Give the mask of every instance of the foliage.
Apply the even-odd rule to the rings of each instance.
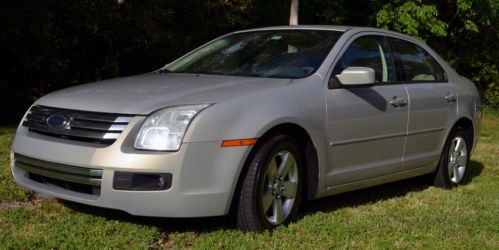
[[[0,68],[0,114],[0,122],[16,122],[32,102],[46,93],[66,87],[97,80],[151,71],[160,67],[184,53],[219,35],[248,26],[249,14],[256,13],[255,18],[272,14],[268,9],[266,13],[258,13],[254,6],[249,5],[250,1],[242,0],[227,1],[223,0],[209,1],[185,0],[128,0],[119,6],[115,0],[82,0],[70,1],[48,0],[41,1],[19,0],[17,1],[0,1]]]
[[[377,20],[378,26],[387,29],[395,30],[415,37],[425,38],[424,35],[447,36],[447,24],[444,22],[438,19],[438,11],[435,5],[427,4],[421,4],[422,0],[410,1],[403,1],[398,0],[385,4],[377,14]]]
[[[152,71],[190,50],[219,35],[239,29],[264,26],[284,25],[288,23],[290,0],[213,0],[209,1],[187,0],[127,0],[118,5],[116,0],[77,0],[71,1],[49,0],[40,1],[28,0],[0,1],[0,102],[0,123],[16,123],[34,100],[51,91],[91,81]],[[332,1],[326,0],[300,0],[300,24],[333,24],[383,27],[416,36],[424,40],[448,61],[458,72],[474,81],[484,97],[485,103],[490,107],[497,107],[497,99],[493,93],[499,84],[498,70],[499,46],[499,0],[384,0],[380,1],[364,0],[353,1],[345,0]]]
[[[495,112],[499,112],[499,72],[498,63],[494,64],[485,62],[477,62],[472,64],[477,72],[473,72],[473,75],[471,79],[475,82],[482,82],[484,85],[487,84],[486,86],[481,86],[483,90],[482,92],[484,105],[486,109]]]
[[[496,111],[498,106],[499,108],[499,86],[496,81],[496,83],[492,83],[492,84],[488,86],[488,88],[485,92],[485,99],[490,108],[497,108],[495,109]]]
[[[441,55],[461,74],[474,81],[484,97],[485,105],[493,109],[499,109],[499,100],[497,94],[497,86],[499,86],[499,71],[497,67],[499,60],[498,42],[499,36],[499,0],[482,0],[478,1],[466,0],[453,0],[425,1],[421,0],[405,1],[396,0],[385,4],[377,14],[377,24],[381,27],[391,29],[426,40]]]
[[[70,203],[50,202],[46,201],[26,207],[0,208],[0,248],[11,249],[123,248],[142,249],[184,248],[205,249],[300,249],[304,248],[325,249],[341,248],[368,249],[404,248],[421,249],[499,249],[499,227],[497,215],[499,208],[498,192],[499,167],[499,117],[486,114],[483,120],[480,141],[472,157],[470,173],[472,177],[469,183],[452,190],[445,190],[426,186],[422,179],[417,178],[334,196],[307,203],[302,206],[297,220],[287,227],[280,227],[275,230],[261,233],[244,233],[232,229],[226,218],[186,219],[167,219],[134,217],[120,212]],[[0,157],[6,159],[8,150],[6,146],[13,133],[13,129],[0,129],[7,132],[1,142]],[[10,178],[7,171],[0,171],[0,179]],[[8,182],[7,187],[10,191],[19,188]]]

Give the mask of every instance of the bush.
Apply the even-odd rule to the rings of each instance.
[[[495,83],[491,83],[493,84],[489,85],[487,90],[485,91],[484,96],[486,108],[490,110],[495,112],[499,112],[499,84]]]

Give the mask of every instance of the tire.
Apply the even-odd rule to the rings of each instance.
[[[260,144],[253,155],[248,161],[246,170],[242,177],[242,181],[236,206],[235,217],[237,228],[243,231],[260,231],[273,228],[277,226],[289,223],[297,211],[301,200],[303,179],[302,174],[302,158],[298,150],[297,143],[292,137],[285,135],[277,135]]]
[[[463,183],[466,182],[468,175],[470,152],[471,145],[469,141],[466,132],[461,128],[459,127],[453,130],[447,140],[444,147],[436,173],[434,174],[433,185],[442,188],[451,188]]]

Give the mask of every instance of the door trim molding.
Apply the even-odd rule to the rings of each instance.
[[[428,133],[440,131],[446,130],[446,127],[438,127],[436,128],[424,129],[412,131],[413,132],[408,132],[407,134],[408,136],[413,135]]]
[[[408,135],[407,134],[406,132],[399,132],[401,133],[396,133],[385,135],[376,136],[360,138],[361,139],[355,139],[345,140],[334,142],[334,140],[331,144],[331,146],[336,146],[350,144],[369,141],[385,139],[394,138],[404,136]]]
[[[337,146],[356,143],[362,142],[366,142],[376,140],[387,139],[404,136],[408,136],[433,132],[442,131],[446,129],[445,127],[439,127],[435,128],[418,130],[410,132],[403,132],[386,135],[367,137],[362,138],[358,139],[345,140],[334,142],[334,140],[331,144],[331,146]]]

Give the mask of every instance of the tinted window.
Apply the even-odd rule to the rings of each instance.
[[[409,42],[397,39],[394,39],[394,41],[400,60],[405,78],[405,80],[409,82],[434,81],[447,81],[445,72],[442,68],[432,56],[421,47]]]
[[[269,31],[262,31],[238,33],[216,40],[210,43],[189,55],[170,65],[166,68],[176,73],[193,73],[227,75],[262,77],[297,78],[308,76],[317,70],[342,33],[334,31],[314,30],[273,30]]]
[[[361,67],[368,67],[374,69],[376,82],[395,82],[396,78],[393,60],[391,56],[387,41],[384,37],[378,36],[364,36],[359,38],[358,38],[353,42],[350,45],[334,68],[333,73],[335,75],[341,74],[342,71],[348,67],[352,67],[356,66]]]

